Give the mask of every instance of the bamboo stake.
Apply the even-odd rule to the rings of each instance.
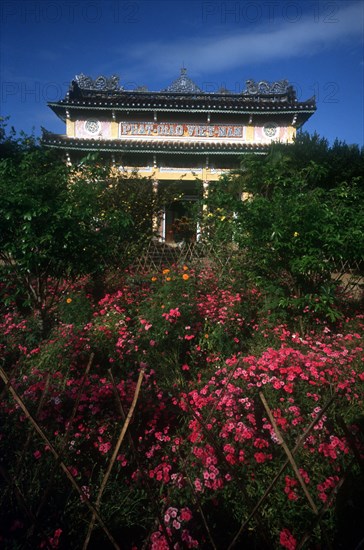
[[[59,460],[59,455],[58,453],[39,425],[28,410],[21,398],[13,387],[4,370],[0,366],[0,376],[6,385],[7,384],[10,392],[16,402],[23,411],[26,417],[49,448],[54,457]],[[115,549],[120,550],[120,548],[112,536],[96,508],[93,505],[88,499],[84,498],[84,494],[83,492],[62,460],[58,462],[60,467],[72,485],[83,499],[88,508],[90,509],[97,519],[108,538]]]
[[[142,382],[144,375],[145,370],[144,368],[140,371],[132,403],[125,421],[122,428],[116,445],[114,451],[103,479],[99,490],[95,505],[97,511],[99,508],[103,493],[109,478],[112,469],[118,454],[119,450],[124,438],[133,414],[139,395]],[[96,518],[96,515],[94,511],[89,526],[87,535],[83,546],[83,550],[87,549],[91,536],[94,526]]]
[[[203,429],[206,439],[209,440],[215,451],[218,456],[228,472],[231,472],[232,476],[234,476],[235,472],[227,460],[215,438],[211,432],[207,428],[205,420],[202,420],[201,416],[197,416],[190,405],[187,401],[187,406],[188,406],[193,416],[200,424]],[[258,517],[256,521],[260,529],[260,533],[264,539],[264,543],[268,549],[271,545],[267,531],[264,526],[262,517]],[[238,485],[249,507],[252,504],[251,499],[248,494],[245,487],[244,483],[238,481]]]
[[[339,490],[343,484],[346,478],[346,473],[339,481],[336,486],[332,488],[324,505],[321,509],[316,519],[309,532],[305,533],[302,539],[298,545],[297,544],[296,550],[300,550],[310,538],[315,525],[321,520],[328,509],[332,503],[333,500]],[[353,461],[352,460],[348,467],[352,467]]]
[[[152,502],[157,514],[158,521],[170,549],[173,550],[173,545],[170,538],[163,520],[163,516],[160,511],[159,507],[152,490],[151,485],[151,480],[143,468],[138,458],[138,454],[129,428],[127,435],[134,459],[140,472],[143,477],[145,484],[146,490],[150,499]],[[119,410],[121,417],[125,423],[126,417],[123,406],[120,399],[115,380],[112,373],[111,369],[107,369],[112,382],[114,394]],[[143,545],[142,550],[147,546],[150,534],[146,539]],[[162,491],[163,484],[160,490]]]
[[[318,510],[314,502],[300,473],[292,454],[285,441],[276,423],[272,413],[264,396],[263,392],[259,392],[260,398],[266,410],[275,432],[285,451],[289,461],[290,462],[298,480],[311,507],[311,508],[316,515],[318,514]]]
[[[227,550],[231,550],[237,542],[241,534],[249,523],[268,496],[272,489],[279,479],[289,464],[288,458],[285,463],[281,467],[271,482],[262,496],[259,500],[248,517],[241,525],[238,531],[233,540],[230,544]],[[323,407],[319,413],[311,422],[305,431],[296,443],[296,444],[292,451],[293,456],[301,446],[315,425],[319,421],[336,398],[335,393],[330,399]]]
[[[185,476],[190,486],[195,503],[197,506],[199,511],[206,530],[208,536],[210,540],[211,545],[214,550],[217,550],[217,547],[212,536],[211,532],[204,513],[201,504],[200,500],[197,496],[194,489],[192,482],[189,475],[185,472]]]
[[[14,479],[18,478],[19,472],[20,474],[21,464],[31,442],[34,429],[32,427],[28,432],[27,438],[23,448],[19,457],[16,463],[14,475]],[[40,400],[37,409],[35,417],[37,421],[44,404],[45,398],[48,392],[49,385],[50,379],[50,373],[48,372],[46,376],[46,380],[44,389]]]
[[[58,454],[58,458],[49,477],[49,481],[40,503],[36,512],[36,518],[38,519],[42,509],[47,500],[50,491],[53,485],[53,481],[55,472],[58,467],[69,439],[72,425],[78,408],[84,386],[90,370],[94,357],[94,352],[90,356],[90,357],[84,373],[72,411],[71,416],[67,424],[66,432],[62,442],[62,445],[60,449]]]

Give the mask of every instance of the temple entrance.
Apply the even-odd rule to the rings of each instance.
[[[170,244],[174,243],[176,244],[184,242],[192,242],[196,241],[197,227],[196,221],[192,220],[191,205],[192,200],[181,200],[174,203],[172,208],[166,209],[165,216],[165,242]],[[193,201],[196,202],[197,198]]]
[[[174,201],[165,208],[163,224],[163,238],[166,243],[173,245],[177,245],[186,242],[195,242],[198,235],[198,226],[196,214],[197,202],[201,196],[200,185],[194,181],[177,182],[177,192],[181,195],[179,199]]]

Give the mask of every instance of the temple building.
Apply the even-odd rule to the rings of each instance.
[[[66,125],[66,135],[55,134],[43,129],[42,143],[48,147],[63,150],[68,161],[75,162],[90,152],[99,152],[101,156],[109,158],[118,169],[125,172],[132,172],[136,168],[141,176],[151,176],[156,188],[176,184],[184,198],[165,210],[159,230],[160,238],[166,242],[175,243],[174,228],[179,219],[183,219],[189,202],[197,199],[202,187],[203,192],[208,192],[209,182],[216,180],[225,172],[238,167],[242,156],[248,153],[265,154],[272,140],[292,143],[297,131],[316,110],[315,99],[299,102],[294,89],[286,80],[270,83],[266,81],[256,82],[248,79],[244,92],[232,93],[225,89],[216,93],[204,92],[189,77],[184,67],[179,77],[163,90],[156,92],[149,91],[144,87],[128,90],[120,86],[118,77],[100,77],[93,79],[82,74],[75,77],[65,98],[56,102],[48,102],[49,106]]]

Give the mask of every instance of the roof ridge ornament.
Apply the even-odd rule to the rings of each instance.
[[[205,93],[193,82],[191,78],[187,76],[187,69],[183,66],[181,69],[181,73],[179,77],[172,82],[169,86],[161,91],[164,92],[177,93],[200,94]]]
[[[264,80],[257,82],[251,79],[246,81],[246,90],[242,93],[246,95],[265,94],[285,94],[292,90],[292,86],[290,86],[288,80],[281,80],[273,82],[269,82]]]
[[[102,91],[119,91],[123,89],[119,84],[119,76],[115,75],[108,77],[101,75],[94,79],[81,73],[81,74],[75,76],[75,81],[80,89]]]

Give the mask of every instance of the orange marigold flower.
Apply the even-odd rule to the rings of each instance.
[[[152,283],[153,282],[157,281],[157,277],[153,276],[151,279]]]
[[[72,298],[68,297],[66,300],[66,303],[69,304],[72,302]]]
[[[163,275],[165,275],[167,274],[171,271],[169,269],[165,269],[162,271]]]
[[[166,277],[166,281],[171,281],[171,277]]]
[[[186,271],[189,269],[188,266],[184,265],[183,266],[183,270]]]
[[[183,280],[187,281],[189,279],[189,275],[186,273],[185,272],[182,276]]]

